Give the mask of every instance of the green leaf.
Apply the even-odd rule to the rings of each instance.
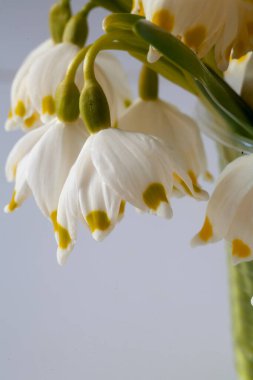
[[[253,136],[253,111],[219,76],[206,66],[203,62],[198,59],[197,55],[179,40],[166,31],[145,20],[140,20],[134,25],[133,29],[136,34],[163,54],[167,59],[171,61],[190,75],[192,80],[196,83],[196,87],[201,94],[208,102],[210,106],[215,108],[225,120],[231,124],[235,128],[245,135],[249,136]]]

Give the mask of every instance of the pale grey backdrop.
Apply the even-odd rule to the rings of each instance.
[[[192,250],[189,246],[190,239],[200,226],[204,216],[204,204],[199,204],[190,199],[174,201],[174,219],[168,222],[154,217],[137,215],[131,207],[127,208],[126,217],[106,241],[99,244],[93,241],[87,231],[80,229],[78,244],[66,267],[61,268],[57,265],[55,254],[56,247],[51,227],[31,200],[13,215],[0,214],[1,248],[0,287],[0,378],[4,380],[67,380],[71,379],[106,380],[195,380],[199,379],[212,380],[235,379],[231,345],[226,260],[222,243],[211,247]],[[48,0],[22,1],[0,0],[0,39],[1,43],[0,82],[1,125],[3,125],[9,106],[10,80],[27,53],[48,36],[47,23],[47,11],[52,2]],[[1,184],[1,208],[7,203],[13,187],[5,182],[4,165],[7,154],[21,133],[5,133],[2,127],[0,140]],[[162,86],[163,95],[186,111],[191,112],[195,101],[181,91],[167,83]],[[124,59],[134,92],[138,66],[124,54]],[[92,16],[92,38],[101,32],[101,22],[104,12],[95,10]],[[217,159],[214,145],[206,139],[211,171],[217,175]],[[76,8],[83,3],[77,0],[73,2]]]

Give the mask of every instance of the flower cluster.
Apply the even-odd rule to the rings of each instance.
[[[6,124],[7,131],[19,128],[27,131],[10,152],[6,166],[7,179],[15,183],[11,200],[5,208],[5,212],[12,212],[20,206],[29,195],[33,196],[39,208],[52,224],[58,246],[57,259],[62,266],[76,243],[77,225],[80,220],[91,233],[95,240],[101,240],[109,234],[123,217],[126,203],[131,204],[138,210],[166,218],[172,218],[171,200],[175,197],[189,196],[197,200],[208,200],[208,195],[199,184],[200,179],[211,179],[198,123],[174,106],[159,98],[158,73],[160,67],[151,65],[161,54],[151,47],[148,54],[149,62],[144,63],[139,82],[139,97],[133,101],[124,69],[115,57],[100,50],[119,48],[126,51],[130,45],[132,36],[129,31],[119,34],[113,32],[89,46],[81,47],[83,40],[80,30],[80,22],[86,22],[87,10],[94,7],[92,4],[68,21],[62,40],[60,32],[66,27],[62,23],[62,8],[56,8],[53,15],[59,22],[53,29],[58,41],[51,39],[40,45],[28,56],[15,76],[11,91],[11,108]],[[135,0],[133,12],[144,16],[154,24],[171,32],[203,58],[213,51],[219,68],[226,69],[232,53],[237,58],[252,50],[253,36],[253,2],[238,0],[231,1],[173,0]],[[253,254],[253,239],[251,233],[252,208],[250,203],[253,186],[251,175],[252,156],[245,156],[234,161],[222,173],[207,208],[207,213],[203,227],[193,240],[193,245],[216,241],[224,238],[232,243],[232,251],[235,262],[252,260]],[[243,69],[239,76],[240,84],[235,87],[239,92],[244,86],[244,73],[251,60],[250,54],[239,62]],[[226,76],[230,82],[239,61],[232,61]],[[134,42],[129,52],[143,53],[139,47],[142,41]]]

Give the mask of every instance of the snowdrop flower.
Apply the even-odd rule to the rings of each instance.
[[[64,42],[53,46],[51,41],[47,41],[34,51],[27,59],[14,80],[12,88],[12,105],[6,125],[6,129],[10,130],[20,125],[25,129],[30,129],[36,127],[53,119],[56,113],[55,104],[55,97],[57,88],[59,84],[64,78],[70,64],[80,50],[78,46],[71,43]],[[115,124],[118,118],[130,102],[131,96],[125,72],[117,59],[110,54],[106,53],[101,53],[98,57],[95,69],[96,76],[106,95],[111,106],[112,122]],[[81,90],[83,86],[83,78],[82,67],[80,66],[76,74],[75,80],[77,87]]]
[[[42,56],[40,60],[37,60],[29,74],[28,79],[28,89],[31,101],[34,107],[40,115],[42,121],[46,122],[55,117],[55,98],[57,86],[65,77],[68,67],[81,48],[76,45],[64,42],[59,44]],[[97,59],[95,67],[95,74],[107,97],[111,107],[112,119],[115,124],[119,115],[125,107],[125,105],[131,98],[130,92],[125,73],[118,60],[108,53],[100,53]],[[82,67],[80,66],[76,73],[75,82],[81,92],[83,85],[83,76]]]
[[[11,201],[5,208],[5,212],[11,212],[21,205],[30,194],[33,195],[38,206],[46,217],[50,218],[55,227],[56,213],[59,198],[62,188],[71,168],[88,136],[82,121],[80,119],[72,123],[64,123],[54,118],[53,121],[25,135],[14,147],[7,160],[6,169],[6,176],[9,181],[15,181],[15,189]]]
[[[218,66],[222,71],[227,68],[232,50],[234,50],[234,55],[237,59],[253,49],[253,4],[245,0],[186,0],[159,0],[155,1],[151,0],[138,1],[139,7],[142,3],[146,18],[150,21],[178,37],[187,45],[197,53],[201,59],[213,48]],[[155,49],[151,48],[148,59],[152,62],[158,59],[160,55]]]
[[[244,261],[250,261],[253,257],[253,237],[252,233],[253,227],[253,205],[252,201],[253,195],[253,180],[251,175],[253,167],[253,155],[249,155],[238,158],[227,166],[220,176],[213,194],[210,199],[208,204],[205,221],[203,227],[193,240],[191,244],[196,245],[210,243],[225,239],[232,244],[232,253],[234,264]]]
[[[72,168],[69,176],[64,186],[60,197],[57,218],[58,234],[57,238],[59,247],[57,255],[59,264],[64,264],[76,241],[76,232],[78,219],[84,220],[96,240],[101,240],[114,228],[123,210],[124,202],[128,202],[137,208],[145,212],[149,212],[169,219],[172,215],[170,203],[174,184],[181,186],[181,191],[189,192],[197,199],[206,199],[207,194],[194,186],[190,178],[173,157],[173,153],[165,143],[155,137],[140,133],[133,133],[113,128],[109,128],[90,136],[87,140],[76,162]]]
[[[182,169],[190,176],[194,185],[198,186],[197,178],[201,175],[206,178],[211,178],[210,174],[207,170],[207,166],[206,157],[198,126],[190,117],[182,113],[175,107],[159,99],[148,101],[138,99],[125,113],[120,119],[118,124],[120,129],[133,132],[138,132],[155,136],[166,142],[174,151],[174,155],[180,160]]]
[[[64,78],[69,65],[80,49],[78,46],[71,43],[59,43],[40,57],[33,65],[29,73],[27,80],[27,86],[32,105],[36,109],[40,116],[43,123],[45,123],[51,120],[55,117],[55,96],[57,87]]]
[[[40,123],[39,115],[34,107],[32,106],[30,96],[28,92],[27,83],[28,74],[33,66],[34,62],[38,59],[53,46],[53,42],[51,40],[47,40],[40,45],[29,54],[17,72],[15,76],[12,84],[11,93],[11,107],[9,113],[8,118],[5,125],[5,130],[12,130],[20,127],[24,129],[29,129],[36,126]]]

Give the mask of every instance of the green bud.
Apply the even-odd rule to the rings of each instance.
[[[70,2],[64,1],[66,2],[61,2],[57,3],[52,6],[49,13],[49,25],[51,36],[54,42],[59,44],[62,40],[63,35],[65,27],[67,23],[71,16],[71,9],[69,3]]]
[[[56,106],[56,112],[58,117],[61,121],[68,122],[72,122],[76,120],[79,116],[80,112],[79,111],[79,100],[80,94],[79,90],[76,85],[73,81],[69,81],[65,79],[58,85],[55,98]]]
[[[96,81],[92,80],[86,80],[85,85],[80,97],[79,107],[81,116],[86,126],[91,133],[95,133],[107,128],[111,127],[110,111],[108,103],[105,95],[100,85]]]
[[[81,11],[75,15],[71,17],[71,18],[68,22],[64,31],[63,37],[63,41],[66,42],[72,43],[80,47],[83,47],[86,41],[88,34],[87,13],[83,11]]]

